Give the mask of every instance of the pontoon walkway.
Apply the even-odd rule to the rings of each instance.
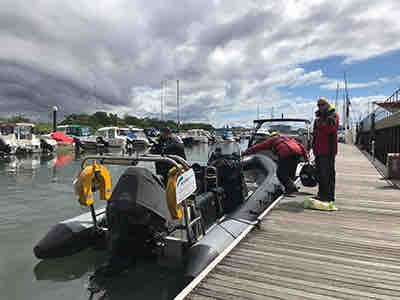
[[[190,284],[176,299],[283,299],[400,299],[400,190],[396,189],[383,179],[369,161],[355,146],[341,144],[336,164],[337,174],[337,205],[340,211],[326,212],[303,209],[304,194],[282,199],[279,205],[262,221],[260,229],[255,229],[245,238],[197,284]],[[315,193],[317,189],[302,189],[306,192]]]

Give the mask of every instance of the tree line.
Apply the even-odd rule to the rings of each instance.
[[[178,129],[178,123],[172,120],[161,120],[153,118],[139,118],[135,116],[127,115],[121,118],[116,114],[99,111],[91,115],[87,114],[75,114],[67,115],[64,120],[60,123],[65,125],[69,124],[84,125],[91,127],[93,129],[97,129],[103,127],[113,126],[122,127],[132,126],[140,128],[157,128],[168,127],[173,130]],[[179,126],[179,129],[184,130],[192,129],[197,128],[208,130],[214,130],[214,128],[211,124],[203,123],[184,123]]]
[[[153,118],[140,118],[130,115],[126,115],[121,118],[116,114],[99,111],[92,114],[74,114],[66,115],[63,121],[56,123],[59,125],[82,125],[87,126],[94,130],[104,127],[112,126],[123,127],[131,126],[141,128],[159,128],[168,127],[172,130],[177,130],[178,126],[177,122],[170,120],[161,120]],[[179,126],[179,130],[187,130],[197,128],[212,131],[216,129],[211,124],[205,123],[184,123]],[[7,119],[0,119],[0,123],[8,123],[31,122],[31,120],[20,115],[16,115]],[[35,131],[36,132],[48,131],[52,129],[52,124],[48,123],[38,123],[32,122],[36,124]]]

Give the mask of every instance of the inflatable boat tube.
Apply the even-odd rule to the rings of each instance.
[[[55,225],[46,235],[34,248],[34,253],[37,258],[42,259],[61,257],[72,255],[95,244],[97,240],[96,236],[94,234],[94,227],[91,215],[91,213],[89,212],[68,220],[63,221]],[[105,218],[105,208],[101,208],[96,210],[97,221],[100,222]]]
[[[277,195],[277,189],[279,182],[276,176],[276,165],[273,160],[265,156],[256,154],[245,157],[242,163],[244,171],[256,170],[264,174],[265,178],[254,193],[234,211],[226,215],[218,224],[211,225],[218,216],[214,215],[205,224],[208,229],[205,236],[188,250],[186,269],[186,276],[192,278],[198,275],[208,264],[243,232],[267,208],[270,203]],[[98,241],[98,237],[94,234],[95,230],[90,212],[71,219],[66,220],[55,225],[47,234],[34,248],[34,253],[37,258],[42,259],[61,257],[74,254],[93,245]],[[209,211],[213,209],[207,207],[217,195],[213,191],[199,196],[199,202],[201,210]],[[106,217],[105,208],[96,209],[97,220],[100,222]]]
[[[265,179],[254,193],[239,207],[231,213],[226,215],[219,223],[209,229],[205,236],[191,247],[188,252],[185,270],[185,278],[188,282],[197,276],[225,249],[250,225],[254,224],[258,217],[280,193],[279,186],[279,181],[276,177],[276,173],[277,165],[273,160],[263,155],[255,155],[245,156],[242,162],[244,171],[257,170],[265,174]]]

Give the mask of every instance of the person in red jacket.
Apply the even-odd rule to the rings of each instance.
[[[337,137],[337,133],[339,121],[339,117],[335,110],[334,106],[329,104],[328,100],[325,98],[319,98],[318,103],[318,109],[316,113],[316,120],[314,121],[313,138],[313,151],[315,159],[317,174],[319,181],[319,188],[317,196],[315,198],[321,201],[330,202],[334,202],[335,198],[335,157],[337,153],[338,142]]]
[[[266,140],[247,149],[244,154],[256,153],[262,150],[271,150],[279,157],[277,173],[278,178],[285,188],[285,193],[288,194],[299,191],[293,181],[295,177],[296,170],[301,157],[308,162],[308,153],[304,146],[293,138],[287,136],[281,135],[277,132],[272,132],[267,140]]]

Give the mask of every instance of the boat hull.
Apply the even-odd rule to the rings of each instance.
[[[279,181],[276,176],[276,172],[277,166],[273,160],[267,157],[259,155],[252,155],[244,158],[242,163],[245,171],[250,171],[256,169],[264,173],[265,178],[256,191],[240,206],[231,213],[227,214],[223,220],[209,230],[204,237],[192,246],[189,250],[187,256],[187,262],[185,270],[185,278],[189,281],[197,276],[248,227],[257,220],[259,216],[281,192],[279,188]]]
[[[57,224],[46,234],[44,238],[40,240],[33,250],[36,257],[40,259],[45,259],[61,257],[72,255],[98,243],[98,236],[96,236],[92,220],[91,213],[86,213],[64,221]],[[96,214],[100,222],[105,216],[105,208],[96,210]]]

